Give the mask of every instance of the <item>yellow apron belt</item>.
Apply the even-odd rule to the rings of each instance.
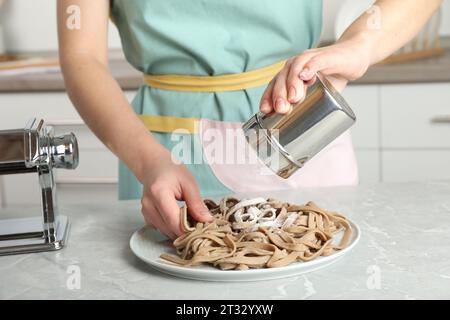
[[[171,133],[190,134],[194,134],[198,132],[198,127],[199,119],[195,118],[187,118],[170,116],[148,115],[139,115],[139,117],[144,124],[148,130],[156,132]]]
[[[219,92],[241,90],[258,87],[269,83],[273,78],[284,66],[286,62],[285,60],[272,65],[258,69],[237,74],[230,74],[214,76],[197,76],[168,74],[166,75],[144,75],[144,81],[150,87],[167,90],[191,92]],[[150,131],[169,133],[181,128],[185,133],[196,133],[199,119],[168,116],[141,115],[140,118]]]
[[[144,82],[151,87],[168,90],[178,91],[199,92],[218,92],[240,90],[249,89],[268,84],[275,75],[282,69],[286,62],[287,61],[282,61],[269,66],[254,70],[236,74],[229,74],[213,76],[201,76],[179,75],[172,74],[162,75],[144,75]]]

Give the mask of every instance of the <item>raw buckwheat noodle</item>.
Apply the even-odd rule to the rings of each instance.
[[[286,266],[297,261],[309,261],[320,256],[327,256],[346,247],[350,241],[352,230],[348,220],[343,216],[334,212],[325,211],[312,202],[302,205],[294,205],[273,199],[257,198],[241,200],[232,197],[222,199],[218,205],[213,200],[204,200],[213,217],[212,221],[207,223],[197,223],[194,227],[185,207],[181,208],[181,218],[184,234],[177,238],[173,243],[178,255],[161,254],[161,258],[167,262],[177,265],[189,267],[204,264],[209,264],[224,270],[246,270],[252,268],[269,268]],[[343,235],[339,244],[332,244],[333,236],[343,231]]]

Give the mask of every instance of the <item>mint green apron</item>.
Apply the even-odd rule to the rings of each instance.
[[[119,31],[126,58],[134,67],[146,74],[177,74],[211,76],[249,71],[270,65],[300,53],[316,44],[321,33],[322,17],[322,0],[316,0],[183,0],[113,0],[112,5],[112,17]],[[142,114],[212,119],[222,121],[243,122],[258,111],[259,101],[266,86],[244,90],[211,93],[174,91],[158,89],[143,85],[138,91],[132,103],[135,113]],[[233,192],[218,180],[207,164],[187,164],[188,169],[192,172],[200,187],[202,196],[211,196]],[[141,198],[142,186],[122,162],[119,168],[119,199]],[[153,134],[166,148],[171,149],[178,143],[171,134],[154,132]],[[191,151],[199,150],[193,145]],[[194,139],[194,144],[199,142]]]

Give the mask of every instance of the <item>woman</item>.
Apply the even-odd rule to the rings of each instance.
[[[120,199],[142,197],[142,212],[147,223],[153,225],[172,239],[181,234],[177,200],[185,200],[192,218],[206,222],[210,217],[201,197],[234,192],[313,186],[355,184],[357,180],[356,165],[349,134],[344,134],[291,178],[284,180],[273,175],[259,174],[258,165],[226,163],[205,156],[209,163],[194,161],[205,148],[205,130],[213,128],[223,132],[234,129],[258,111],[288,113],[292,104],[302,99],[307,85],[313,82],[317,71],[329,76],[335,87],[342,91],[348,81],[361,77],[371,65],[380,61],[402,46],[416,34],[440,4],[442,0],[380,0],[375,2],[377,17],[365,13],[351,25],[336,44],[316,49],[321,30],[322,1],[298,0],[273,1],[269,0],[224,1],[128,0],[59,0],[58,7],[60,57],[68,93],[77,110],[90,128],[123,162],[120,167]],[[107,28],[110,15],[118,28],[127,60],[144,74],[145,83],[130,106],[108,69]],[[190,159],[184,165],[173,161],[173,152],[185,137],[191,138],[187,152]],[[68,9],[77,5],[81,23],[79,28],[67,28]],[[382,19],[377,23],[371,23],[373,19]]]

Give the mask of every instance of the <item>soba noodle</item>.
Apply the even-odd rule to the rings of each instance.
[[[252,268],[265,268],[282,267],[298,261],[309,261],[321,256],[327,256],[346,247],[350,241],[352,230],[348,220],[340,214],[323,210],[312,202],[302,205],[294,205],[273,199],[257,198],[241,200],[234,198],[223,198],[218,205],[213,200],[204,200],[213,217],[212,221],[207,223],[196,223],[195,227],[188,216],[186,207],[181,208],[181,218],[184,234],[175,240],[173,244],[176,249],[178,256],[162,254],[161,258],[167,262],[186,267],[208,264],[224,270],[246,270]],[[334,235],[344,232],[338,245],[333,242]]]

